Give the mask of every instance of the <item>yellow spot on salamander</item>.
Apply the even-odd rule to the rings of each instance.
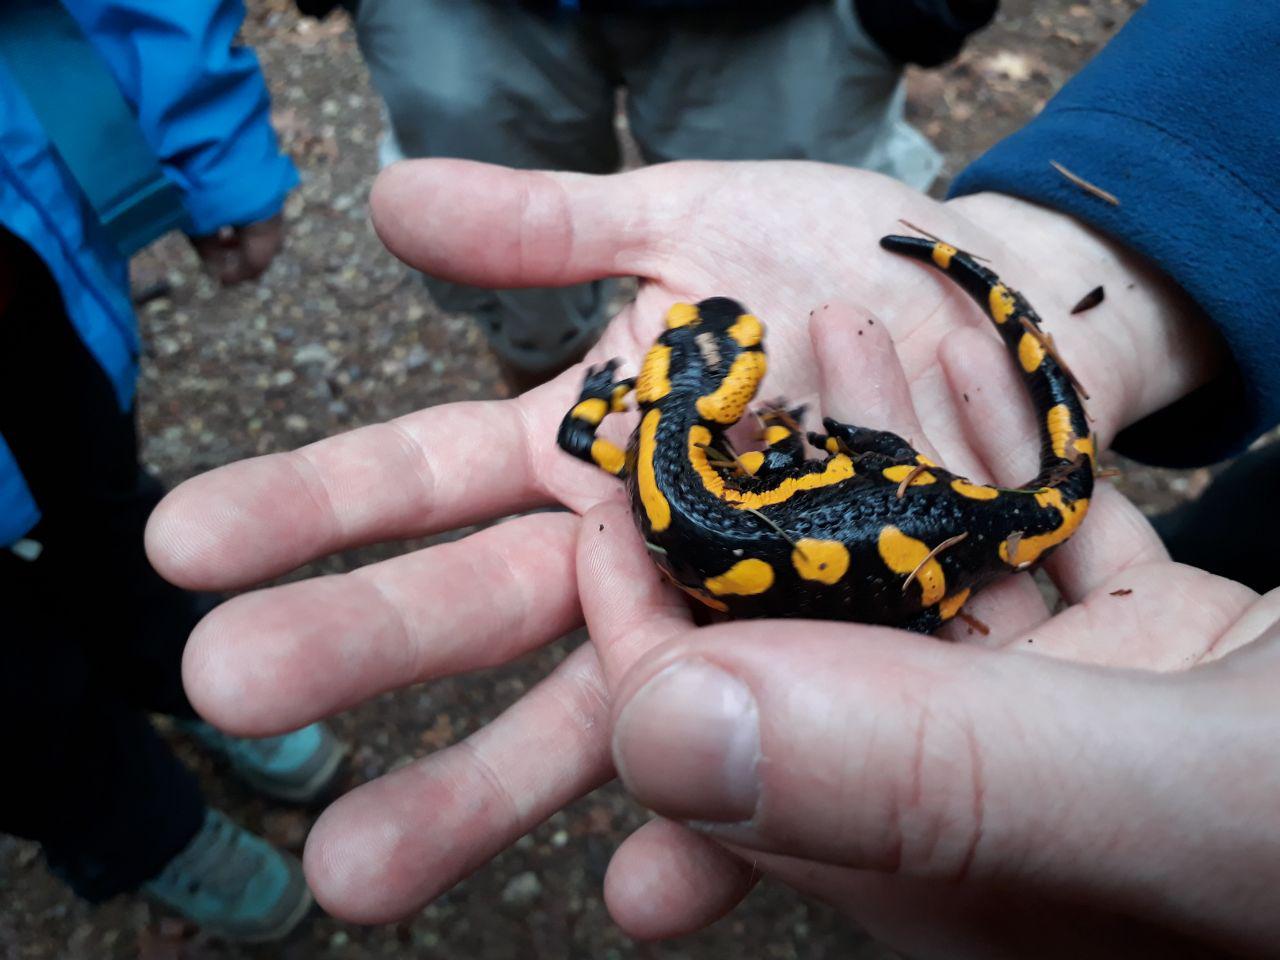
[[[1092,435],[1085,438],[1078,438],[1074,444],[1076,451],[1087,456],[1092,460],[1096,460],[1096,451],[1095,442]]]
[[[886,468],[882,471],[885,478],[899,484],[917,468],[903,464]],[[936,482],[936,476],[926,471],[920,471],[911,480],[909,486],[927,485]]]
[[[774,583],[774,571],[768,563],[759,559],[749,558],[736,563],[723,574],[705,580],[705,587],[714,595],[742,595],[746,596],[757,595],[766,591]]]
[[[610,408],[608,402],[599,398],[591,398],[580,402],[571,410],[571,416],[575,418],[586,422],[592,425],[599,425]]]
[[[616,475],[621,473],[625,464],[625,454],[621,449],[611,442],[602,438],[598,438],[593,441],[591,449],[591,456],[595,463],[607,472]]]
[[[1057,488],[1046,488],[1034,494],[1035,501],[1042,507],[1057,510],[1061,518],[1059,526],[1048,533],[1032,536],[1023,536],[1016,539],[1012,556],[1010,555],[1009,540],[1002,541],[999,547],[999,554],[1002,560],[1012,566],[1021,568],[1038,561],[1045,552],[1067,540],[1081,524],[1089,506],[1089,499],[1082,499],[1068,503],[1064,501],[1061,490]]]
[[[805,579],[832,585],[838,582],[848,570],[850,562],[849,552],[845,545],[839,541],[802,538],[796,544],[792,554],[792,562],[799,575]]]
[[[1068,440],[1075,436],[1069,409],[1065,404],[1057,404],[1048,411],[1046,419],[1047,427],[1055,456],[1062,459],[1067,459],[1067,452],[1066,448]]]
[[[772,446],[786,439],[791,436],[791,432],[788,428],[783,426],[773,425],[765,429],[764,436],[764,441],[768,446]]]
[[[882,529],[878,539],[878,549],[883,562],[895,573],[905,576],[920,568],[916,578],[922,590],[922,605],[927,607],[939,602],[945,596],[945,574],[937,558],[928,558],[930,549],[924,542],[904,534],[896,526],[888,525]]]
[[[705,445],[711,443],[711,433],[705,426],[697,425],[690,428],[688,454],[691,463],[699,475],[706,490],[737,509],[758,509],[784,502],[801,491],[828,486],[853,477],[855,473],[852,461],[845,455],[837,455],[828,460],[823,471],[784,479],[776,486],[767,490],[749,493],[727,487],[724,478],[709,463]]]
[[[760,320],[752,314],[741,314],[728,331],[729,335],[743,348],[756,346],[761,342],[763,335],[763,326]]]
[[[951,484],[952,489],[957,493],[968,498],[979,500],[993,500],[999,496],[999,491],[995,488],[983,485],[975,485],[964,479],[954,479]]]
[[[609,407],[611,412],[622,412],[626,410],[625,398],[632,388],[625,384],[618,384],[612,391]]]
[[[938,464],[921,454],[917,454],[916,459],[917,463],[929,467],[937,468]]]
[[[766,372],[767,364],[764,352],[759,351],[744,351],[734,360],[729,371],[713,393],[700,397],[696,403],[697,412],[704,418],[722,424],[731,424],[740,419]]]
[[[642,420],[639,433],[637,482],[641,499],[652,530],[659,532],[666,530],[671,523],[671,510],[668,502],[657,484],[654,461],[656,450],[656,434],[661,414],[659,410],[653,409],[647,412]]]
[[[1015,301],[1013,295],[1005,285],[1001,283],[993,286],[989,294],[989,307],[992,318],[999,324],[1005,323],[1012,315],[1015,309]]]
[[[1027,331],[1019,341],[1018,352],[1019,360],[1024,371],[1031,373],[1039,368],[1045,355],[1045,350],[1039,339]]]
[[[971,592],[970,588],[965,589],[941,601],[939,605],[939,613],[943,621],[953,619],[967,601]]]
[[[666,315],[666,326],[670,329],[686,326],[699,321],[699,312],[695,305],[681,302],[673,305],[669,309]]]
[[[754,476],[760,468],[764,459],[764,454],[760,451],[749,451],[738,456],[738,461],[741,465],[748,475]]]
[[[952,259],[958,252],[957,248],[951,245],[940,242],[936,242],[933,247],[932,256],[934,263],[940,268],[944,270],[948,269],[951,264]]]
[[[840,444],[838,439],[834,437],[829,437],[825,440],[824,444],[826,451],[831,454],[837,454],[840,450]]]
[[[665,397],[670,391],[669,370],[672,347],[656,343],[647,353],[637,380],[635,389],[637,401],[641,403],[653,403]]]

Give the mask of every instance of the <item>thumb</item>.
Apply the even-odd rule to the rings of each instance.
[[[608,176],[518,170],[471,161],[440,159],[407,161],[391,166],[376,179],[371,196],[372,220],[379,237],[398,258],[429,274],[462,283],[494,287],[559,286],[611,276],[650,275],[643,262],[655,230],[646,207],[646,171]]]
[[[617,706],[613,756],[624,783],[642,802],[736,847],[850,867],[936,880],[1008,883],[1065,897],[1089,896],[1164,913],[1181,887],[1192,891],[1183,920],[1202,909],[1207,877],[1214,876],[1231,896],[1241,897],[1230,857],[1257,844],[1259,818],[1267,805],[1238,787],[1229,806],[1205,784],[1240,783],[1276,766],[1263,752],[1234,741],[1217,705],[1230,697],[1189,675],[1170,677],[1084,667],[1027,654],[952,645],[891,631],[826,624],[759,624],[708,628],[623,681]],[[1278,868],[1272,863],[1254,894],[1264,903]]]

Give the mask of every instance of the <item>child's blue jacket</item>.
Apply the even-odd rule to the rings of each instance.
[[[269,120],[268,94],[254,54],[233,42],[244,13],[241,0],[61,0],[117,80],[167,175],[181,188],[195,234],[212,233],[222,226],[251,223],[277,214],[298,177],[292,163],[280,154]],[[127,265],[89,212],[79,189],[48,140],[17,83],[0,60],[0,224],[35,249],[58,283],[70,321],[113,383],[121,410],[131,407],[137,370],[138,336],[129,296]],[[39,518],[37,507],[5,442],[0,436],[0,546],[20,538]]]

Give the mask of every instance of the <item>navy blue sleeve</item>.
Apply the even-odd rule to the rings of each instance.
[[[1030,124],[989,151],[959,175],[952,196],[988,191],[1021,197],[1074,216],[1151,259],[1203,308],[1222,334],[1235,367],[1191,395],[1121,432],[1115,444],[1120,452],[1148,462],[1173,466],[1210,462],[1235,453],[1280,420],[1280,4],[1253,0],[1151,0],[1092,62],[1060,92]],[[1052,159],[1121,200],[1116,207],[1072,185],[1049,165]]]

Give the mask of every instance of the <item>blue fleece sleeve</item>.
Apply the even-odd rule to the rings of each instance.
[[[63,0],[118,79],[125,96],[134,107],[144,134],[155,150],[167,174],[182,188],[196,234],[212,233],[222,226],[247,224],[276,214],[298,178],[292,163],[281,154],[269,118],[269,98],[254,52],[234,42],[244,11],[241,0],[184,0],[158,3],[153,0]]]
[[[1280,419],[1280,96],[1280,4],[1245,0],[1151,0],[1083,71],[1066,86],[1031,123],[990,150],[958,177],[951,195],[989,191],[1017,196],[1066,212],[1149,257],[1195,299],[1221,331],[1235,365],[1213,383],[1122,432],[1115,443],[1119,451],[1146,461],[1175,467],[1208,462],[1236,453]],[[1073,186],[1049,165],[1051,159],[1119,198],[1115,207]]]

